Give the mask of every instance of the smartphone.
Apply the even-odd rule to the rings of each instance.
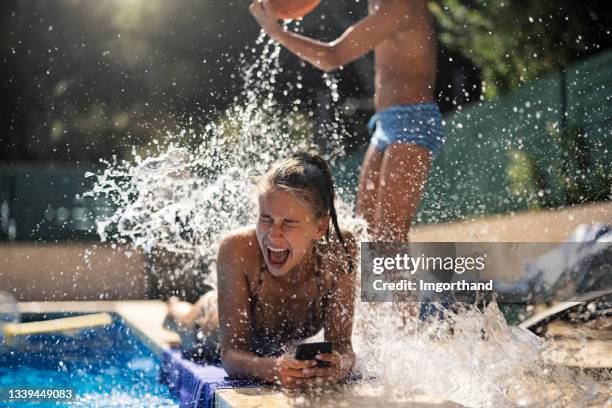
[[[315,342],[317,343],[312,343],[298,344],[296,352],[295,359],[300,360],[315,360],[317,354],[330,353],[332,352],[332,342]],[[317,367],[329,367],[329,362],[325,361],[318,361],[316,368]]]

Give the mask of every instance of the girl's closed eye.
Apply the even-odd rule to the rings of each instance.
[[[298,222],[294,221],[285,221],[284,224],[285,227],[290,228],[296,228],[299,224]]]
[[[260,222],[267,223],[271,223],[272,221],[272,219],[268,216],[260,216],[259,219]]]

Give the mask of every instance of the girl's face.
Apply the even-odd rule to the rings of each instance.
[[[329,216],[317,219],[308,205],[297,199],[294,195],[280,189],[274,189],[259,197],[259,216],[256,228],[257,239],[263,254],[265,262],[271,274],[275,276],[283,276],[300,264],[305,257],[312,249],[314,242],[324,235],[329,224]]]

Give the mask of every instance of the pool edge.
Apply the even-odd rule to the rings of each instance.
[[[164,352],[180,345],[180,339],[176,333],[163,329],[162,324],[166,314],[166,305],[164,301],[150,300],[141,301],[89,301],[49,302],[45,301],[39,302],[19,302],[19,309],[21,313],[56,313],[66,312],[91,313],[106,312],[115,313],[123,319],[127,325],[134,333],[158,358],[163,359]]]

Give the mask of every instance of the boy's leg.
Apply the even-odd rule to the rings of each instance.
[[[375,230],[377,235],[373,238],[378,241],[399,242],[407,242],[411,222],[420,202],[423,189],[427,180],[432,159],[430,150],[422,146],[411,144],[393,143],[385,150],[380,171],[377,202],[377,212],[375,216]]]
[[[373,228],[375,224],[375,217],[377,212],[378,194],[380,171],[383,160],[383,152],[370,145],[364,157],[360,174],[357,199],[357,214],[364,217],[368,225],[368,231],[371,236],[374,233]]]

